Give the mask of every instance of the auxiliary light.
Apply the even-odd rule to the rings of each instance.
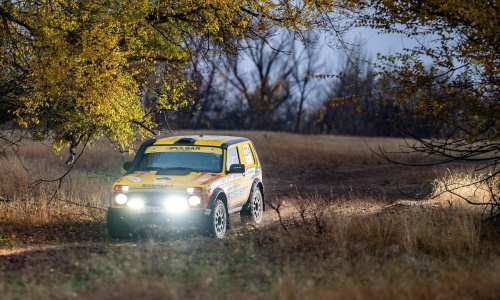
[[[172,213],[179,214],[183,213],[184,212],[188,209],[188,204],[185,197],[181,196],[168,196],[170,197],[166,198],[164,206],[165,206],[166,210]]]
[[[140,199],[131,199],[127,204],[130,208],[135,209],[140,209],[144,207],[144,201]]]

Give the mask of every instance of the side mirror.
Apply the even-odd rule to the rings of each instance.
[[[131,168],[132,164],[132,162],[126,162],[123,164],[123,168],[126,172],[127,171]]]
[[[229,170],[228,173],[229,174],[236,174],[241,173],[239,174],[245,173],[246,169],[244,164],[234,164],[232,165],[231,165]]]

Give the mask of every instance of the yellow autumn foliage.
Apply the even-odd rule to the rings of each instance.
[[[188,62],[227,53],[236,54],[244,45],[240,42],[245,38],[261,39],[270,28],[284,28],[295,31],[299,35],[313,28],[325,28],[340,17],[338,8],[351,9],[350,2],[343,3],[318,0],[287,1],[261,0],[161,0],[157,1],[135,0],[111,0],[107,1],[77,0],[31,1],[1,1],[0,9],[0,124],[16,124],[29,131],[32,136],[39,139],[52,138],[55,151],[65,146],[74,146],[85,140],[91,141],[106,136],[118,142],[121,147],[129,147],[132,135],[146,136],[155,125],[153,119],[154,112],[182,107],[191,101],[182,91],[189,83],[185,75]],[[153,93],[156,100],[154,108],[144,106],[142,102],[145,92]],[[205,41],[206,49],[199,51],[199,41]]]

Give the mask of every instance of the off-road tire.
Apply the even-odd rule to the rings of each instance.
[[[214,203],[212,211],[206,222],[205,231],[209,236],[220,239],[224,238],[228,225],[228,214],[225,205],[222,200],[218,199]]]
[[[128,239],[133,237],[134,231],[130,224],[125,220],[118,214],[107,212],[107,228],[109,236],[114,239]]]
[[[258,186],[254,185],[251,192],[246,204],[245,204],[240,212],[241,220],[243,224],[247,223],[258,224],[262,221],[263,213],[263,204],[264,206],[262,194]]]

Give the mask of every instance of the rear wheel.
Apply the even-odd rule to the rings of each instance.
[[[108,232],[111,238],[116,239],[125,239],[133,237],[133,231],[134,231],[128,222],[125,221],[121,215],[108,211],[107,216],[107,226]]]
[[[263,199],[262,194],[258,186],[255,184],[247,202],[243,207],[240,213],[241,219],[243,223],[251,223],[258,224],[261,222],[263,214]]]

